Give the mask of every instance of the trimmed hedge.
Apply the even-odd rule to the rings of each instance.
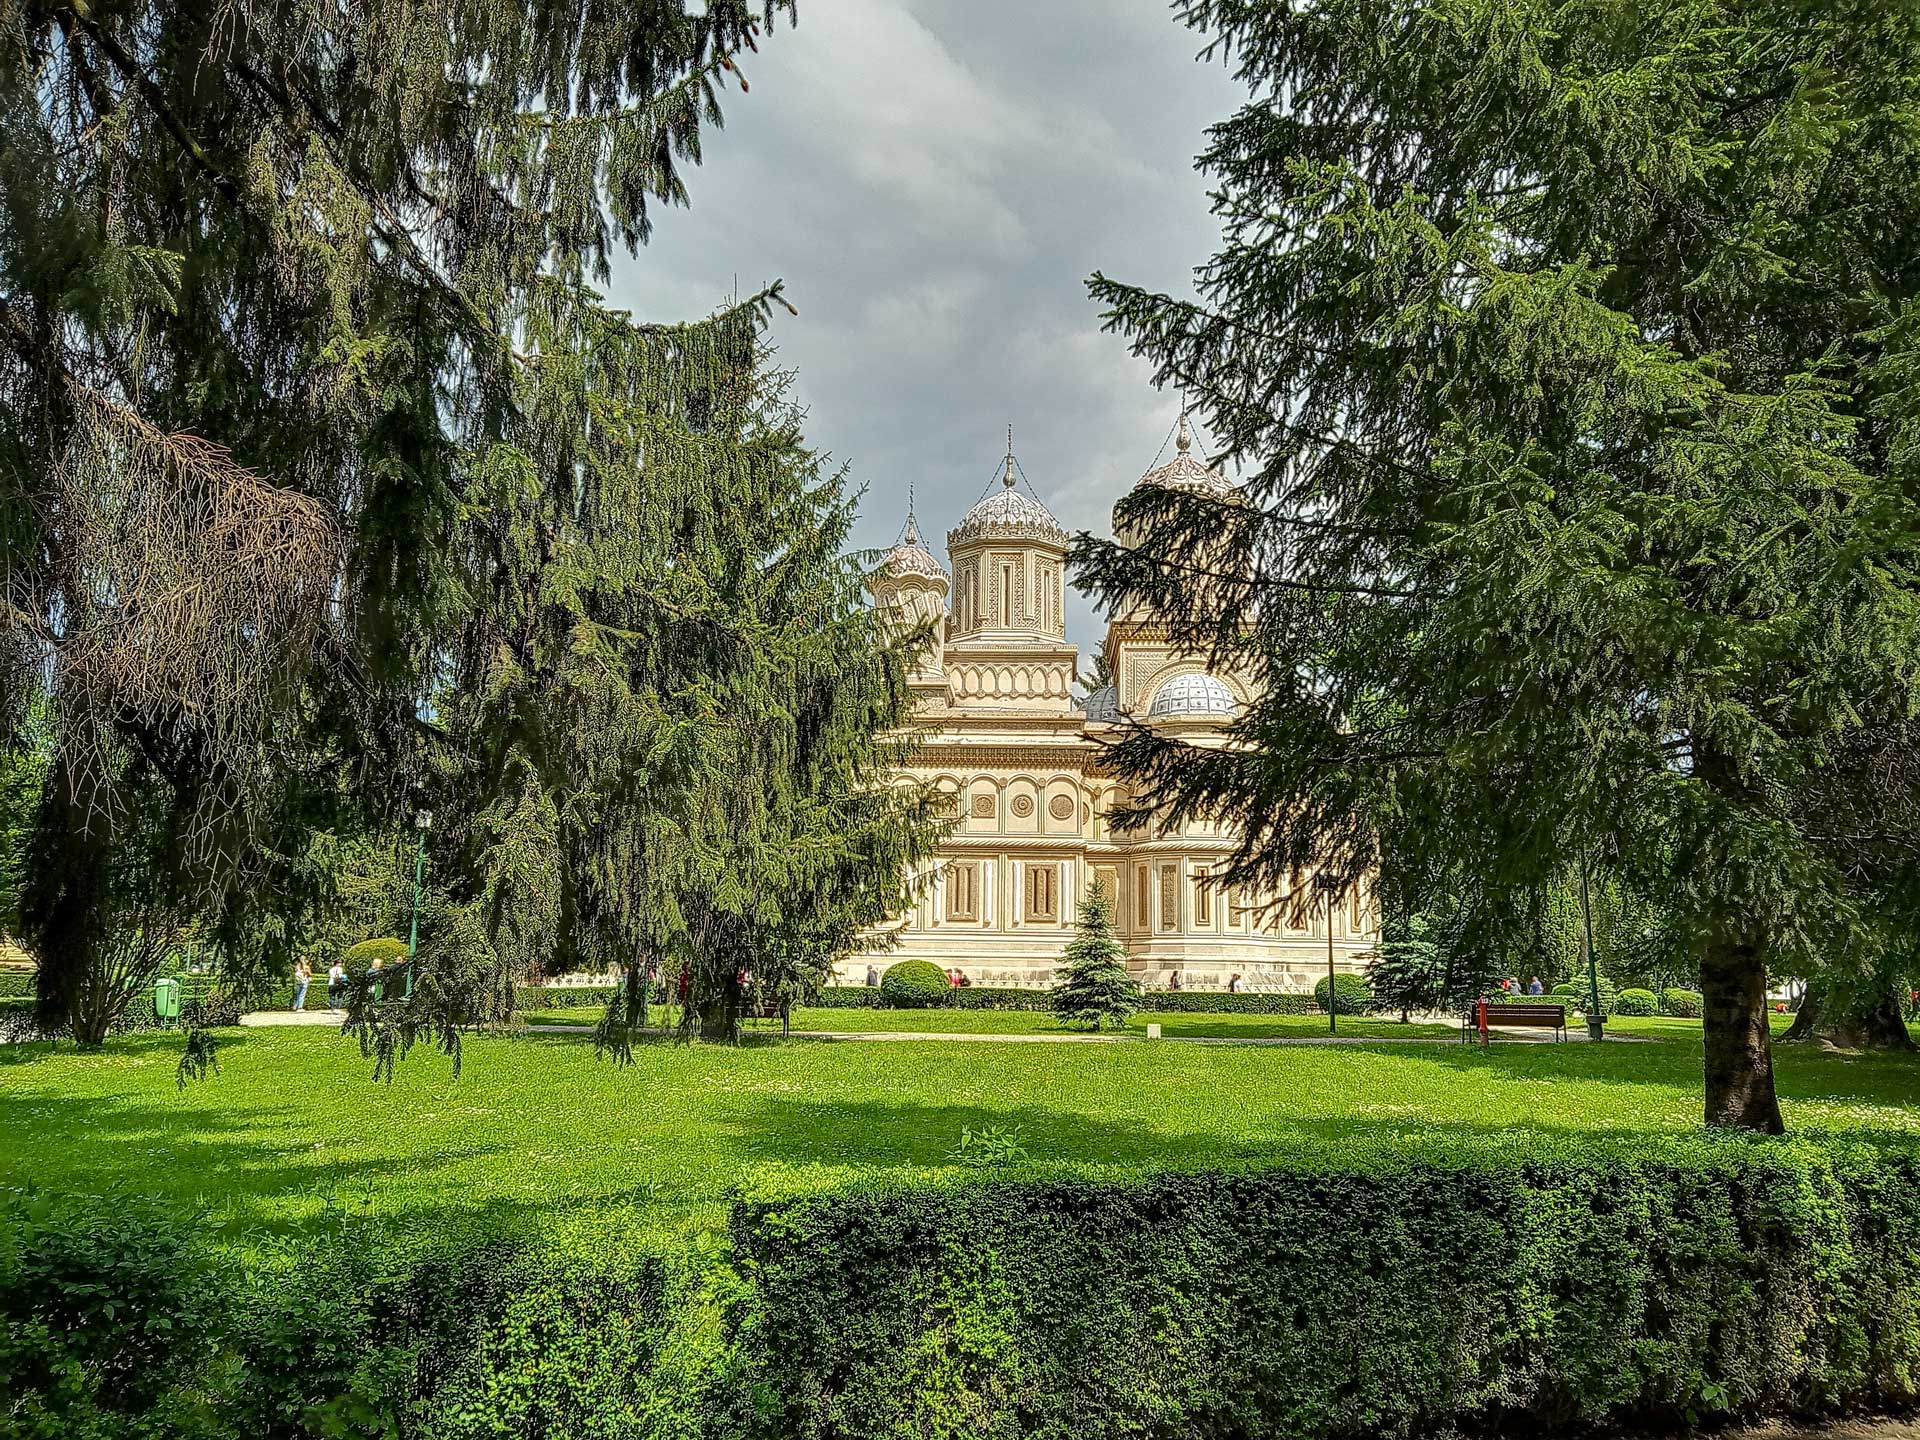
[[[1703,1014],[1703,997],[1697,992],[1675,987],[1669,987],[1661,992],[1662,1005],[1668,1015],[1683,1018],[1701,1018]]]
[[[603,1009],[618,993],[619,987],[610,985],[578,986],[547,986],[523,985],[516,988],[515,1009],[520,1012],[550,1009],[585,1008]],[[650,997],[650,1003],[659,1003],[663,996],[656,994]]]
[[[889,1005],[902,1008],[924,1008],[942,1003],[953,988],[945,972],[930,962],[919,960],[906,960],[892,963],[882,975],[880,989]]]
[[[1911,1160],[1740,1140],[1672,1147],[1671,1157],[1358,1168],[1346,1172],[1159,1175],[1135,1182],[1048,1179],[944,1190],[875,1190],[850,1196],[739,1206],[733,1232],[755,1293],[748,1373],[767,1377],[765,1434],[832,1440],[874,1436],[1430,1436],[1464,1426],[1515,1433],[1606,1424],[1672,1425],[1722,1408],[1752,1414],[1858,1402],[1906,1403],[1920,1393],[1920,1183]]]
[[[1143,1010],[1173,1013],[1313,1014],[1325,1013],[1312,995],[1298,993],[1143,990]],[[1048,1011],[1046,990],[1003,987],[970,986],[950,989],[941,1004],[952,1008],[1003,1011]],[[885,1008],[885,999],[879,987],[852,986],[829,987],[807,1004],[820,1008]]]
[[[1301,993],[1261,992],[1232,994],[1214,991],[1147,991],[1144,996],[1143,1009],[1170,1013],[1227,1013],[1297,1015],[1324,1014],[1324,1008],[1314,995]]]
[[[1347,1015],[1363,1015],[1372,1008],[1373,998],[1371,987],[1363,977],[1351,974],[1338,974],[1331,979],[1331,988],[1337,1013]],[[1325,1014],[1331,978],[1321,977],[1315,985],[1313,997],[1320,1012]]]
[[[1622,1016],[1641,1017],[1658,1015],[1660,1008],[1659,998],[1651,991],[1639,988],[1627,988],[1620,991],[1616,1000],[1615,1013]]]
[[[355,944],[347,948],[342,957],[342,963],[349,975],[357,978],[368,971],[376,959],[384,969],[406,959],[408,954],[408,943],[389,937],[376,937]]]
[[[0,968],[0,1000],[31,998],[35,992],[35,969]]]
[[[1920,1169],[1913,1156],[1839,1142],[1634,1139],[1634,1148],[1565,1148],[1518,1166],[1493,1149],[1460,1148],[1446,1164],[1406,1164],[1387,1142],[1354,1144],[1327,1168],[1133,1175],[1081,1171],[736,1202],[725,1244],[653,1249],[618,1226],[541,1233],[516,1211],[448,1218],[404,1236],[362,1216],[326,1223],[250,1273],[212,1263],[205,1229],[136,1205],[0,1200],[0,1392],[32,1435],[190,1435],[202,1440],[337,1434],[677,1437],[681,1440],[905,1440],[909,1437],[1383,1437],[1672,1425],[1724,1409],[1743,1416],[1920,1399]]]

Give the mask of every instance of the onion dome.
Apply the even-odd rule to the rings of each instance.
[[[1083,708],[1088,723],[1117,723],[1120,718],[1116,686],[1109,684],[1091,693],[1087,698]]]
[[[1172,461],[1147,472],[1136,484],[1140,487],[1153,487],[1203,493],[1225,498],[1239,495],[1237,488],[1216,470],[1207,466],[1191,454],[1193,438],[1187,415],[1184,411],[1180,416],[1176,441],[1177,455]]]
[[[948,579],[946,570],[922,542],[914,515],[910,510],[902,537],[881,559],[880,574],[891,577],[914,576],[944,582]]]
[[[1149,718],[1225,717],[1230,718],[1238,713],[1238,704],[1229,688],[1214,676],[1202,673],[1187,673],[1174,676],[1162,683],[1155,692],[1149,707]]]
[[[1069,539],[1067,533],[1050,511],[1037,500],[1018,491],[1015,466],[1010,450],[1002,480],[1002,489],[988,496],[972,507],[948,536],[949,548],[977,539],[1012,539],[1036,541],[1064,549]]]

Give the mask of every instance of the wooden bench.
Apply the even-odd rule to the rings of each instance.
[[[1487,1031],[1497,1028],[1550,1028],[1556,1032],[1556,1042],[1566,1039],[1566,1008],[1559,1004],[1524,1004],[1489,1002],[1477,1002],[1463,1018],[1463,1042],[1469,1042],[1480,1033],[1480,1013],[1484,1008]]]

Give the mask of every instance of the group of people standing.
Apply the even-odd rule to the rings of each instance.
[[[328,1013],[337,1013],[345,999],[349,976],[343,962],[337,958],[326,972]],[[313,977],[312,967],[302,958],[296,961],[294,972],[294,995],[291,1008],[294,1013],[302,1012]],[[370,962],[367,973],[371,979],[383,968],[382,961],[377,957]]]

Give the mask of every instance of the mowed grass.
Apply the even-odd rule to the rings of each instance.
[[[190,1211],[238,1247],[370,1221],[430,1228],[462,1212],[505,1212],[518,1224],[638,1225],[659,1233],[716,1232],[734,1193],[826,1189],[861,1178],[956,1174],[952,1154],[966,1128],[1003,1127],[1036,1165],[1104,1169],[1376,1162],[1381,1155],[1442,1158],[1462,1148],[1517,1156],[1616,1142],[1633,1149],[1698,1132],[1700,1051],[1697,1034],[1630,1044],[1289,1046],[812,1041],[715,1046],[646,1043],[628,1069],[597,1059],[584,1036],[472,1037],[459,1079],[441,1055],[417,1050],[390,1085],[374,1084],[356,1046],[329,1028],[226,1031],[217,1076],[177,1089],[178,1037],[126,1037],[91,1055],[37,1045],[0,1049],[0,1184],[10,1189],[153,1197]],[[1920,1061],[1793,1051],[1779,1055],[1780,1080],[1790,1127],[1920,1145]]]
[[[1047,1012],[937,1009],[806,1008],[794,1009],[790,1020],[794,1031],[835,1033],[890,1032],[971,1034],[1064,1035],[1091,1033],[1062,1024]],[[1316,1038],[1329,1034],[1325,1015],[1216,1014],[1177,1012],[1138,1012],[1117,1032],[1110,1027],[1104,1033],[1144,1038],[1148,1023],[1160,1023],[1164,1037],[1237,1039]],[[1338,1034],[1347,1038],[1428,1039],[1458,1038],[1459,1024],[1399,1024],[1397,1020],[1341,1016]],[[599,1006],[529,1012],[524,1018],[531,1025],[592,1025],[603,1013]],[[778,1033],[778,1021],[756,1021],[749,1026],[750,1033]]]

